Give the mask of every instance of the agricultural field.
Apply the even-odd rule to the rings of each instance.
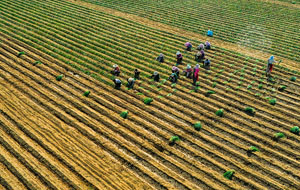
[[[200,1],[206,14],[218,13],[216,17],[205,17],[195,10],[198,1],[166,1],[54,0],[1,0],[0,35],[0,189],[20,190],[27,189],[142,190],[150,189],[157,190],[230,190],[237,189],[300,190],[300,142],[299,131],[300,121],[299,10],[296,3],[288,1],[238,1]],[[210,71],[200,67],[198,84],[194,87],[191,80],[181,75],[176,84],[167,80],[176,61],[175,55],[177,51],[183,52],[183,65],[178,65],[181,72],[188,64],[195,66],[195,47],[207,40],[212,41],[221,42],[206,51],[206,56],[211,60],[212,66]],[[268,19],[267,31],[264,37],[273,44],[263,51],[276,55],[283,62],[276,64],[271,78],[265,76],[266,60],[255,54],[261,47],[245,43],[233,32],[251,27],[250,22],[258,26],[250,40],[260,40],[259,35],[254,35],[264,23]],[[114,89],[113,76],[110,72],[114,63],[121,67],[120,79],[123,84],[120,90]],[[136,68],[141,71],[141,79],[136,80],[133,90],[125,86],[127,78],[132,77]],[[215,36],[211,38],[205,36],[205,24],[215,31]],[[159,71],[161,79],[158,83],[150,78],[154,71]],[[193,52],[184,51],[184,45],[188,40],[193,44]],[[165,53],[166,63],[160,63],[155,60],[160,53]],[[254,48],[248,54],[238,48]],[[178,14],[179,2],[185,8]],[[187,26],[174,29],[175,23]],[[153,102],[145,104],[148,97]],[[230,45],[238,47],[233,51]],[[255,7],[265,7],[256,11]],[[188,34],[194,34],[189,39]],[[292,5],[283,5],[279,2]]]
[[[233,0],[229,1],[217,0],[189,0],[185,1],[177,0],[158,1],[138,0],[120,0],[116,4],[114,0],[83,0],[83,1],[114,9],[147,18],[154,21],[160,22],[189,31],[196,32],[204,35],[208,29],[214,31],[214,37],[226,41],[234,43],[243,47],[249,47],[260,50],[296,61],[300,62],[300,53],[299,49],[300,33],[299,29],[300,17],[299,5],[288,3],[283,5],[270,2],[266,2],[262,0]],[[300,1],[292,1],[296,3]]]

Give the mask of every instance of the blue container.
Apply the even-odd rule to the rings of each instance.
[[[213,35],[213,31],[209,30],[208,29],[207,36],[208,36],[212,37]]]

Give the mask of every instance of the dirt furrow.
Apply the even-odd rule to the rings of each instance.
[[[3,188],[2,189],[10,190],[19,189],[26,189],[26,187],[21,183],[17,177],[6,168],[6,166],[1,163],[0,164],[1,175],[0,178],[0,184],[1,184]]]
[[[49,143],[50,139],[53,139],[54,143],[56,140],[56,143],[51,145],[54,150],[54,146],[59,149],[58,146],[59,145],[61,144],[65,149],[61,148],[60,149],[61,152],[70,152],[66,150],[66,146],[67,147],[73,147],[72,150],[72,151],[77,152],[79,152],[79,150],[77,151],[74,150],[78,149],[77,146],[81,146],[77,143],[73,145],[66,142],[68,142],[72,139],[69,138],[72,138],[82,139],[82,140],[83,141],[78,143],[81,144],[88,144],[89,148],[90,147],[94,146],[88,142],[87,143],[87,139],[83,139],[82,138],[84,137],[80,136],[74,137],[75,136],[68,137],[60,136],[52,138],[52,136],[58,133],[60,133],[60,134],[65,132],[68,131],[73,134],[76,132],[74,131],[69,131],[71,130],[67,128],[66,130],[62,131],[55,131],[55,132],[51,134],[49,130],[51,130],[52,129],[47,129],[48,133],[47,132],[39,135],[41,136],[38,137],[44,136],[43,135],[48,137],[47,140]],[[104,163],[99,160],[94,160],[89,162],[96,162],[100,165],[102,166]],[[34,125],[33,128],[38,127],[37,124],[34,123],[29,125]],[[58,123],[57,126],[63,127],[65,125]],[[80,149],[81,153],[86,148],[82,147]],[[102,186],[103,185],[107,182],[103,181],[102,181]],[[103,152],[101,153],[102,157],[103,157],[105,153]],[[57,142],[60,141],[57,139],[62,139],[62,141],[61,142]],[[109,187],[107,186],[106,187],[102,187],[106,189]],[[55,121],[55,118],[52,118],[52,123],[54,119]],[[74,155],[72,155],[72,157],[77,157]],[[43,123],[39,123],[40,126]],[[112,162],[113,161],[108,162],[111,164]],[[55,126],[51,126],[54,128],[55,128]],[[101,185],[101,184],[96,185],[99,186]],[[18,93],[16,92],[14,91],[14,93]],[[50,116],[46,115],[49,117],[52,117]],[[60,151],[56,151],[54,152],[58,152]],[[84,159],[87,159],[87,155],[86,158]],[[107,160],[109,159],[107,158],[106,158]],[[14,106],[9,106],[12,107]],[[38,138],[41,139],[43,138]],[[61,157],[60,160],[61,162]],[[109,173],[108,171],[108,173],[107,176]]]
[[[155,179],[155,181],[160,182],[162,182],[159,184],[163,185],[162,188],[166,185],[166,183],[161,181],[158,177],[153,174],[149,174],[150,173],[143,169],[138,163],[138,168],[134,168],[142,171],[146,173],[143,175],[145,176],[143,177],[148,177],[146,176],[144,175],[146,174],[150,176]],[[70,120],[69,117],[64,116],[64,117],[61,116],[61,112],[60,114],[54,114],[61,119],[62,119],[66,122],[68,121],[70,122],[75,119]],[[126,156],[122,154],[122,157],[118,157],[120,158],[118,159],[123,158],[121,159],[123,162],[131,163],[130,161],[127,161],[129,158],[129,160],[133,160],[132,159],[127,157],[123,157]],[[103,145],[99,143],[99,140],[95,139],[94,138],[94,137],[89,136],[90,139],[94,141],[97,145],[102,147]],[[75,125],[78,130],[83,133],[86,134],[85,130],[82,128],[78,128],[73,122],[73,126]],[[114,149],[115,150],[114,152],[110,151],[109,152],[114,154],[115,156],[121,153],[119,152],[121,151],[116,151],[118,150]],[[72,113],[71,116],[76,116],[76,114],[70,110],[66,110],[68,111],[66,112],[70,114],[70,112]],[[43,98],[49,99],[49,97],[44,96]],[[19,87],[18,89],[23,91],[21,87],[17,86]],[[31,98],[36,96],[30,95],[30,96]],[[105,148],[107,151],[111,149]],[[92,129],[95,130],[99,130],[96,128]],[[133,161],[132,163],[136,163],[136,162]],[[123,159],[125,159],[126,158],[127,160],[122,160]],[[108,145],[107,143],[104,145]],[[53,97],[52,97],[52,98],[56,99]],[[50,102],[53,103],[55,102]],[[48,109],[50,108],[49,106]],[[50,110],[53,111],[55,110]],[[3,75],[2,77],[4,77]],[[45,104],[44,106],[46,106]],[[81,119],[83,119],[82,117]],[[169,186],[168,184],[167,186]],[[152,182],[153,184],[153,181]]]

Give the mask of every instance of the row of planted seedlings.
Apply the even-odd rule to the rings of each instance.
[[[75,176],[71,176],[71,178],[76,178],[76,176],[81,180],[85,182],[89,187],[93,187],[93,185],[89,182],[80,174],[75,170],[75,168],[66,161],[59,155],[56,152],[49,148],[49,146],[44,143],[41,139],[43,139],[44,135],[45,134],[35,134],[26,127],[25,127],[20,123],[18,118],[11,118],[16,116],[10,116],[6,113],[2,113],[6,118],[14,123],[16,127],[14,130],[17,134],[18,133],[18,137],[15,135],[14,139],[15,138],[20,138],[19,139],[18,141],[22,141],[23,142],[24,140],[19,137],[24,133],[30,139],[34,142],[36,143],[44,150],[54,157],[55,161],[51,162],[57,162],[57,161],[63,164],[64,166],[64,174],[63,174],[54,167],[53,166],[49,167],[54,170],[55,169],[54,173],[59,176],[59,178],[66,182],[68,184],[70,180],[69,181],[68,177],[64,177],[64,175],[68,169],[72,172],[73,172]],[[36,145],[33,151],[30,149],[34,156],[36,156],[40,159],[45,159],[34,150],[38,149]],[[59,122],[56,122],[56,120],[52,118],[51,122],[55,124],[52,126],[60,126]],[[35,132],[40,133],[40,132],[37,128],[38,124],[35,124],[37,125],[31,128]],[[53,138],[48,136],[46,142],[49,143],[51,139]],[[57,147],[57,144],[53,143],[51,143],[52,148],[53,147]],[[36,109],[36,107],[31,105],[29,105],[32,109]],[[59,165],[60,169],[62,169],[62,165]],[[44,163],[48,161],[46,160],[41,162]],[[70,187],[75,185],[71,183]],[[42,113],[38,109],[37,112]],[[17,132],[17,130],[19,130],[23,132]],[[9,134],[13,134],[12,130]],[[15,105],[11,105],[12,108]],[[49,119],[52,116],[48,116]],[[10,127],[11,130],[14,127]],[[25,142],[23,143],[20,144],[26,144]],[[13,110],[10,111],[13,112]]]
[[[244,75],[245,73],[245,68],[244,66],[241,70],[241,77],[232,77],[232,76],[235,72],[236,74],[238,70],[234,70],[234,71],[230,69],[232,72],[228,71],[230,77],[228,80],[224,78],[223,76],[224,76],[225,72],[223,75],[224,68],[220,68],[219,72],[215,78],[213,79],[217,79],[221,74],[221,78],[223,77],[224,79],[224,81],[220,81],[220,84],[226,85],[231,82],[236,83],[239,85],[233,89],[237,90],[244,86],[244,88],[248,89],[249,91],[251,90],[255,90],[253,87],[256,82],[257,81],[253,80],[247,84],[244,82],[249,82],[247,81],[242,81],[238,82],[238,79],[243,80],[245,79]],[[278,92],[277,91],[276,95],[282,96],[278,98],[279,101],[284,103],[283,106],[285,106],[285,104],[289,104],[295,107],[297,107],[297,98],[291,97],[287,97],[286,98],[285,93],[278,94]],[[280,87],[277,83],[276,86],[272,86],[274,87],[270,89],[271,94],[272,93],[276,93],[276,89],[278,85],[278,89],[280,92]],[[266,89],[264,87],[264,90],[263,88],[263,84],[261,81],[259,85],[258,84],[258,89],[259,89],[263,89],[263,92],[261,93],[267,93]],[[258,92],[253,94],[256,96],[260,96],[262,95]],[[291,103],[291,99],[293,101],[295,101],[295,103]],[[251,77],[246,77],[246,79],[249,78],[250,81]],[[295,112],[297,112],[297,109],[295,109]],[[231,67],[232,64],[227,68]],[[233,78],[237,80],[232,80]],[[217,64],[217,66],[219,65],[221,64]],[[259,80],[262,81],[262,79]],[[224,64],[223,62],[222,65]]]
[[[102,100],[98,101],[101,102],[102,102]],[[115,101],[117,101],[116,99]],[[98,111],[100,111],[99,109]],[[70,85],[70,84],[69,83],[69,85]],[[67,86],[68,86],[68,85],[67,84]],[[65,88],[64,87],[64,89],[65,89]],[[114,104],[114,106],[115,106],[115,105]],[[110,115],[110,114],[109,113],[109,115]],[[118,120],[118,122],[119,122],[119,121]],[[128,127],[128,126],[127,125],[127,127]]]
[[[232,69],[236,68],[237,69],[230,73],[236,74],[241,71],[241,75],[240,79],[244,79],[244,75],[248,73],[250,74],[247,76],[253,75],[255,76],[257,71],[257,64],[254,64],[253,72],[250,72],[250,69],[247,73],[247,66],[248,68],[249,64],[243,66],[241,70],[239,72],[240,67],[233,67],[235,66],[235,62],[231,62],[231,60],[234,61],[238,61],[238,59],[236,58],[231,58],[230,56],[226,57],[226,62],[225,64],[224,61],[225,60],[224,56],[220,56],[223,57],[223,58],[222,63],[221,61],[223,67],[227,66],[226,68]],[[263,71],[265,70],[265,65],[263,65],[262,72],[261,71],[262,77],[258,82],[258,77],[247,77],[250,81],[251,78],[253,78],[252,83],[251,81],[251,86],[246,86],[249,90],[249,87],[252,88],[252,84],[256,83],[257,82],[261,84],[257,87],[262,88],[262,85],[266,85],[270,84],[273,85],[272,83],[268,82],[264,82],[265,79]],[[278,80],[284,79],[281,81],[288,82],[286,81],[288,80],[284,81],[286,77],[282,75],[282,78],[279,78],[279,76],[276,77],[277,79]],[[294,95],[298,95],[288,90],[287,90],[287,92],[292,94]],[[223,72],[225,68],[221,68],[219,72]],[[295,101],[298,99],[290,96],[289,97],[289,98],[293,98]],[[275,89],[272,88],[270,91],[273,92]],[[217,66],[220,66],[220,64],[217,64]],[[231,63],[230,65],[226,63]],[[281,85],[281,86],[285,86],[286,87],[285,85]],[[277,85],[279,84],[276,84],[273,86]],[[230,74],[231,76],[233,75],[231,74]],[[293,84],[293,82],[290,83]],[[280,87],[279,85],[278,89]],[[251,64],[250,66],[252,66]],[[242,82],[241,84],[243,84]],[[286,95],[285,93],[284,95]]]
[[[276,65],[275,68],[276,68],[274,72],[272,73],[275,73],[274,78],[279,78],[286,83],[290,83],[299,87],[300,86],[296,83],[294,81],[292,78],[297,78],[296,76],[300,75],[299,74],[296,70],[289,72],[283,71],[283,70],[282,66],[278,65]],[[246,59],[247,64],[248,63],[247,67],[249,64],[254,67],[251,73],[251,75],[253,75],[255,76],[257,72],[257,63],[261,63],[263,66],[261,72],[258,73],[261,73],[263,77],[265,73],[266,72],[264,72],[266,68],[266,64],[261,60],[258,60],[258,58],[255,62],[251,61],[248,62]],[[287,92],[292,94],[296,96],[298,96],[297,94],[287,89]],[[235,60],[239,57],[235,58],[231,58],[229,57],[229,59],[231,60]],[[285,76],[288,75],[292,77],[288,78]],[[229,53],[229,56],[231,55],[234,56],[234,55]],[[278,67],[280,68],[279,72],[277,68]],[[238,69],[234,71],[237,72],[238,72]],[[260,82],[262,82],[261,79]],[[249,71],[248,73],[250,73]]]
[[[105,140],[97,140],[97,142],[95,142],[95,136],[94,138],[91,134],[86,134],[89,133],[85,131],[83,126],[87,126],[86,125],[90,127],[100,135],[101,133],[103,136],[103,131],[101,131],[99,127],[98,127],[93,124],[89,123],[89,121],[85,119],[81,116],[76,113],[78,112],[71,111],[74,109],[70,108],[67,108],[65,104],[64,105],[60,105],[55,102],[51,102],[56,105],[53,105],[59,108],[55,111],[55,108],[48,107],[49,105],[42,104],[42,102],[38,102],[41,104],[48,109],[48,110],[54,112],[52,111],[58,112],[56,113],[63,116],[59,117],[60,118],[65,117],[64,121],[68,124],[75,127],[86,136],[88,135],[88,136],[88,138],[98,144],[98,145],[102,143],[99,142],[105,142]],[[103,148],[107,151],[113,153],[114,156],[118,155],[118,159],[121,159],[125,157],[127,158],[125,162],[127,161],[128,165],[129,164],[133,163],[132,158],[130,159],[125,156],[122,152],[114,150],[115,151],[109,150],[113,148],[110,146],[105,147],[107,148]],[[84,122],[81,127],[82,128],[78,128],[78,126],[70,123],[72,117],[74,117],[81,121],[85,121]],[[140,171],[144,171],[142,172],[148,175],[142,177],[152,176],[150,175],[152,174],[142,168],[142,165],[139,165],[138,167]],[[49,96],[49,93],[42,93],[44,94],[34,95],[36,94],[30,95],[31,98],[35,96],[38,97],[42,97],[45,98]],[[60,110],[64,110],[68,112],[71,116],[67,116],[59,111]],[[112,136],[113,133],[106,135],[106,138]],[[153,181],[161,181],[161,180],[154,178],[155,180]],[[115,138],[118,139],[125,140],[125,138],[119,138]],[[121,146],[124,142],[118,144]],[[83,106],[81,105],[80,104],[79,108]],[[40,101],[40,98],[39,99],[36,101]],[[98,118],[102,118],[104,117],[100,117]],[[71,102],[74,103],[76,102]],[[111,141],[113,140],[112,138]],[[164,183],[159,183],[162,184]]]
[[[296,70],[293,70],[282,65],[284,64],[283,62],[280,66],[280,63],[278,66],[281,70],[281,72],[276,74],[279,74],[284,75],[288,74],[292,76],[293,74],[300,75],[300,72]],[[244,57],[243,55],[237,52],[231,51],[233,50],[228,50],[224,48],[214,48],[218,51],[228,54],[229,55],[233,55],[231,56],[237,58]],[[250,63],[256,64],[257,63],[263,63],[261,64],[266,65],[266,60],[260,60],[262,59],[254,58],[253,59],[249,59]],[[269,57],[265,58],[267,59]],[[296,66],[295,66],[296,68],[298,67]]]
[[[164,13],[167,15],[169,15],[169,17],[165,17],[164,18],[164,19],[168,18],[171,20],[173,20],[169,18],[173,13],[176,13],[172,10],[171,10],[169,5],[167,9],[166,6],[164,6],[154,7],[149,4],[139,4],[135,1],[135,7],[141,10],[141,7],[145,8],[145,6],[152,8],[150,9],[155,9],[155,13]],[[200,19],[199,17],[199,13],[195,13],[193,8],[192,7],[192,6],[185,5],[185,9],[180,11],[184,12],[183,13],[183,14],[180,18],[186,17],[190,18],[191,17],[195,18],[193,20],[189,20],[189,22],[198,22],[198,24]],[[235,12],[229,13],[224,13],[224,11],[222,12],[216,12],[215,14],[209,13],[208,13],[201,15],[202,20],[201,21],[201,22],[210,21],[214,21],[213,25],[215,22],[215,17],[217,18],[221,16],[228,16]],[[241,22],[236,22],[236,20],[231,17],[225,21],[218,24],[224,24],[224,22],[230,26],[229,30],[230,29],[236,27],[241,27],[240,23],[243,21],[249,20],[249,18],[245,19],[240,17],[238,20]],[[267,18],[272,24],[271,23],[269,27],[273,27],[275,30],[275,28],[280,31],[285,31],[279,27],[283,27],[278,23],[278,20],[272,22],[272,20]],[[208,5],[207,3],[202,5],[205,12],[205,9],[210,9],[213,7],[216,9],[215,5],[209,4]],[[123,3],[121,2],[117,4],[110,3],[111,7],[116,7]],[[127,6],[126,5],[127,9],[121,11],[129,11],[131,6],[133,6],[132,2],[131,5]],[[176,2],[170,6],[176,7]],[[283,19],[279,17],[279,19],[284,22],[287,21]],[[223,28],[220,28],[221,31],[225,31],[223,26]],[[234,21],[234,23],[230,23],[226,21]],[[99,3],[104,4],[103,2],[98,2],[94,4],[97,4]],[[177,3],[184,4],[185,4],[185,2],[179,2]],[[136,12],[141,13],[141,11],[135,10]],[[153,16],[150,12],[148,16]],[[237,16],[242,14],[235,14]],[[205,32],[204,30],[201,32]],[[220,7],[219,10],[221,10]]]
[[[152,17],[150,18],[153,19],[157,21],[160,21],[167,24],[170,24],[174,19],[168,11],[169,10],[165,10],[160,12],[166,13],[163,16],[164,20],[160,20],[161,15],[157,18],[155,19],[151,14],[147,15]],[[222,28],[218,28],[216,37],[218,38],[218,33],[223,40],[225,39],[232,42],[235,42],[239,39],[232,39],[227,35],[229,34],[228,31],[222,33],[222,29],[224,29],[224,27],[220,27]],[[290,50],[293,49],[294,49],[294,51],[289,53],[286,53],[281,55],[281,56],[285,56],[288,54],[289,56],[287,57],[291,57],[295,56],[295,51],[297,47],[295,43],[294,46],[289,48]],[[198,21],[196,16],[193,17],[193,19],[190,19],[190,16],[189,17],[186,21],[187,17],[184,21],[185,23],[196,22],[198,27],[199,23],[199,21]],[[202,28],[205,28],[205,26],[210,26],[215,23],[208,23],[206,22],[210,19],[208,18],[204,18],[204,20],[201,16],[201,20],[200,24],[202,21],[204,24]],[[292,42],[285,42],[290,39],[287,39],[282,42],[283,43],[287,45],[285,46],[289,46],[294,43]],[[278,51],[273,51],[273,49],[268,50],[271,51],[276,54],[281,53]],[[264,47],[256,47],[260,45],[257,45],[253,47],[257,49],[266,48]],[[172,25],[176,24],[177,27],[178,25],[179,20],[175,20],[177,21],[170,25]],[[191,11],[189,10],[185,10],[187,11],[186,15],[189,15],[191,14]],[[282,39],[276,39],[276,42],[280,41]],[[236,26],[239,24],[235,23],[234,22],[234,26]],[[227,28],[230,24],[226,23]],[[170,20],[167,20],[168,17],[171,17]],[[191,29],[193,26],[197,26],[195,25],[191,25]],[[199,27],[198,29],[197,27],[197,32],[199,32]],[[268,36],[268,38],[272,38],[272,36]],[[144,13],[141,12],[139,13],[144,15]],[[257,36],[260,36],[260,33],[258,33]],[[235,33],[236,29],[235,31],[232,31],[232,33]],[[276,47],[276,49],[280,48],[281,47]],[[205,32],[206,31],[201,32],[204,34]],[[183,18],[184,16],[186,14],[183,14]],[[124,9],[120,10],[123,11],[124,11]],[[142,7],[144,6],[140,6],[138,7]],[[156,10],[159,9],[158,7]],[[215,27],[212,28],[215,29]],[[218,27],[220,26],[215,26]],[[275,40],[274,38],[273,41]]]
[[[21,138],[13,131],[11,130],[11,126],[3,123],[2,128],[6,133],[3,133],[1,138],[1,140],[3,136],[5,139],[1,144],[17,159],[28,169],[28,171],[32,173],[32,176],[36,176],[40,182],[36,181],[36,184],[45,185],[46,188],[54,189],[59,186],[65,188],[78,188],[78,187],[62,174],[55,166],[51,164],[34,149]],[[59,180],[61,180],[68,185],[61,186]],[[25,176],[30,176],[26,171]],[[50,170],[53,174],[49,173]],[[54,186],[54,182],[56,182],[55,184]],[[56,176],[52,175],[55,174]]]
[[[245,61],[247,65],[245,66],[250,66],[254,67],[251,73],[251,75],[255,76],[258,73],[265,74],[266,64],[261,60],[256,59],[255,63],[252,59],[251,61],[251,59],[248,61],[246,56],[246,60]],[[272,73],[275,73],[275,77],[277,78],[280,77],[283,81],[292,83],[293,84],[297,85],[297,83],[293,83],[295,82],[290,78],[286,78],[286,75],[292,76],[294,75],[298,75],[300,74],[296,71],[292,71],[292,73],[287,72],[283,71],[282,67],[280,65],[276,65],[275,68],[276,68],[274,72]],[[229,52],[225,53],[227,54],[229,60],[236,60],[241,59],[241,56],[237,56],[231,53],[227,53]],[[257,71],[257,64],[262,64],[262,70],[259,70],[260,72]],[[278,72],[278,68],[277,67],[281,68],[280,69],[280,72]],[[216,51],[219,51],[218,49],[216,47]],[[219,52],[221,53],[223,51]],[[248,73],[250,73],[249,71]],[[291,91],[290,93],[292,93]]]

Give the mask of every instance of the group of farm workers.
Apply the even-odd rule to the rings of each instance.
[[[200,44],[196,49],[197,51],[195,55],[195,60],[197,63],[193,69],[189,63],[186,68],[183,72],[183,74],[186,78],[193,79],[193,85],[195,85],[198,80],[199,76],[200,67],[199,63],[203,62],[203,67],[207,69],[210,69],[210,61],[209,59],[205,57],[205,53],[204,50],[209,50],[211,49],[211,45],[207,40],[205,44]],[[170,76],[169,76],[167,80],[171,81],[173,83],[177,83],[177,82],[179,78],[180,72],[179,68],[176,66],[181,65],[182,65],[183,60],[183,56],[181,52],[177,50],[176,57],[176,63],[172,68],[172,72]],[[140,72],[137,68],[134,71],[134,77],[132,78],[128,78],[127,80],[127,84],[126,86],[131,90],[134,86],[135,80],[141,79],[140,78]],[[121,71],[119,66],[115,64],[114,66],[113,64],[113,70],[110,72],[115,76],[120,76]],[[152,79],[156,82],[160,82],[160,76],[158,72],[154,70],[154,73],[149,77]],[[113,81],[116,89],[120,89],[122,84],[121,80],[117,78],[116,77]],[[165,62],[165,56],[162,52],[156,59],[158,62],[163,63]],[[186,51],[192,51],[192,43],[188,42],[184,44],[186,48]]]
[[[205,55],[205,50],[210,50],[211,48],[211,44],[207,41],[206,40],[205,44],[201,44],[196,48],[195,61],[198,63],[192,68],[191,64],[187,64],[186,68],[182,73],[186,78],[194,80],[193,81],[193,86],[197,85],[197,83],[199,76],[200,67],[199,63],[203,63],[203,68],[208,69],[210,69],[210,61]],[[170,76],[169,76],[167,80],[171,81],[173,83],[177,83],[178,79],[179,79],[180,71],[178,67],[177,66],[182,64],[183,60],[183,56],[181,52],[177,50],[176,57],[176,65],[172,66],[172,72]],[[141,79],[140,78],[140,72],[137,68],[134,71],[134,77],[132,78],[128,78],[127,80],[127,84],[126,86],[131,90],[134,86],[135,80]],[[274,58],[274,56],[271,56],[268,60],[267,68],[266,71],[266,75],[269,76],[272,71],[274,65],[272,64],[277,63]],[[160,76],[158,72],[154,70],[154,73],[149,77],[152,79],[156,82],[160,82]],[[111,72],[113,75],[118,76],[120,75],[120,69],[118,65],[113,65],[113,69]],[[121,80],[117,78],[113,80],[116,89],[120,89],[122,84]],[[160,53],[160,54],[156,59],[158,62],[163,63],[165,62],[165,57],[163,53]],[[184,44],[186,48],[186,51],[192,51],[192,43],[188,42]]]

